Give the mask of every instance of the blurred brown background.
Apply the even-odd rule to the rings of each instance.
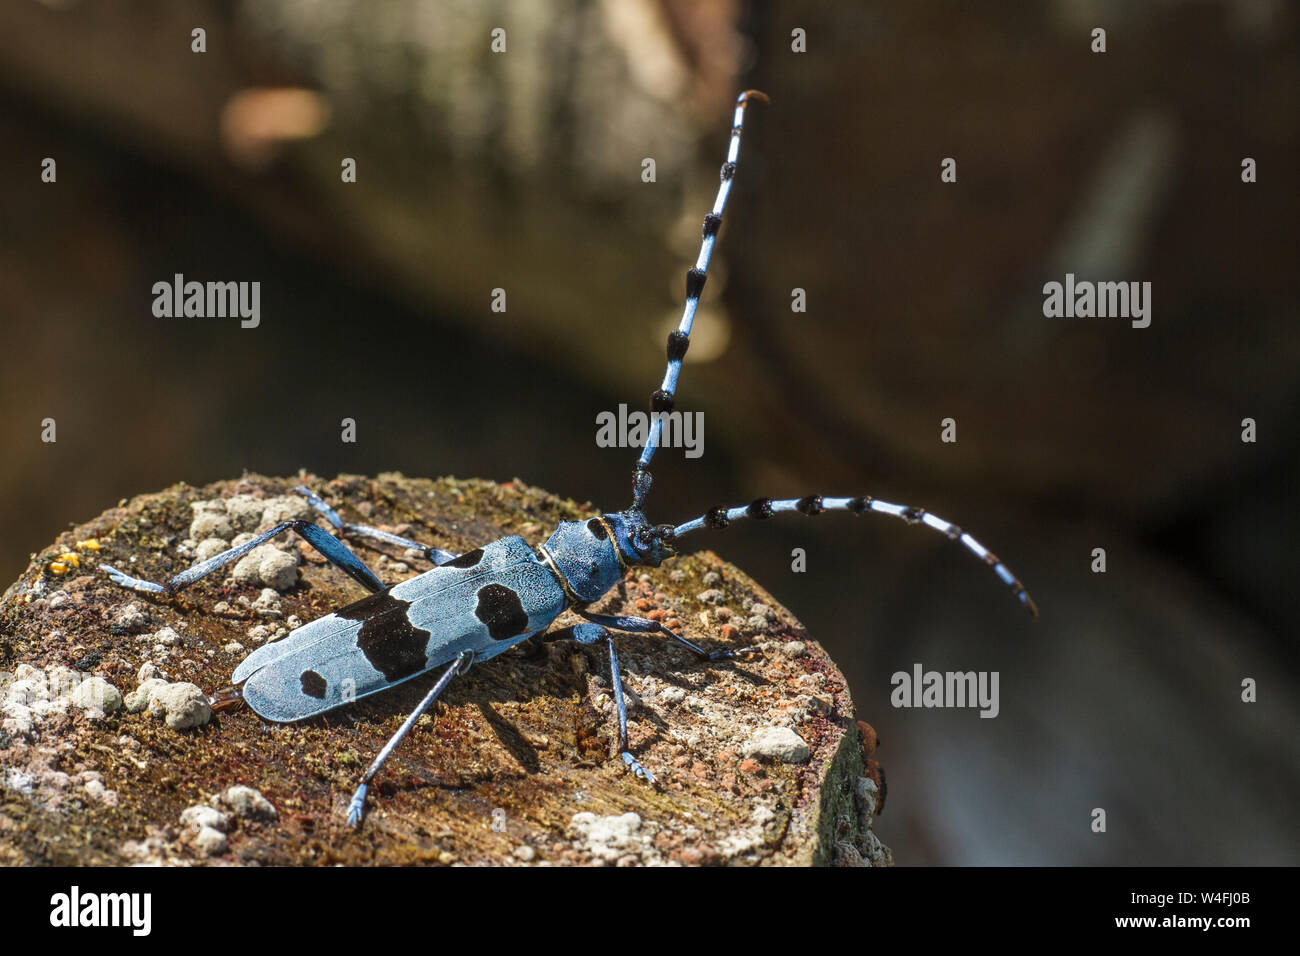
[[[641,0],[428,3],[14,0],[0,8],[0,300],[3,304],[0,570],[6,583],[61,529],[136,493],[260,470],[519,477],[610,510],[627,506],[633,451],[595,448],[595,414],[624,402],[639,409],[662,374],[663,346],[713,193],[735,92],[758,86],[775,102],[751,114],[738,178],[680,392],[679,408],[705,411],[705,457],[659,454],[651,518],[678,521],[717,503],[819,492],[866,494],[925,506],[971,530],[1023,576],[1044,612],[1032,627],[987,572],[936,536],[888,522],[791,519],[695,539],[744,565],[803,620],[849,674],[861,713],[880,731],[891,794],[879,831],[902,863],[1295,863],[1300,855],[1300,665],[1290,588],[1294,586],[1300,347],[1296,329],[1300,10],[1283,2],[799,4]],[[889,675],[912,667],[1001,671],[1001,715],[891,709]],[[1043,318],[1041,286],[1066,274],[1153,283],[1153,322]],[[155,319],[151,286],[180,272],[193,279],[261,281],[261,327],[244,331],[234,319]],[[1259,703],[1240,703],[1242,678],[1259,681]],[[1089,832],[1092,808],[1107,808],[1108,833]],[[957,159],[958,183],[939,182],[942,158]],[[341,158],[357,159],[358,182],[340,183]],[[58,184],[40,182],[42,158],[57,159]],[[807,549],[808,573],[791,573],[791,548]],[[339,441],[341,418],[357,420],[357,444]],[[1259,442],[1240,442],[1242,418],[1257,419]],[[1107,29],[1107,53],[1089,52],[1092,28]],[[1094,547],[1107,549],[1107,574],[1089,572]],[[39,441],[43,418],[57,420],[58,443]],[[808,312],[790,312],[792,288],[807,290]],[[1258,161],[1259,182],[1241,183],[1245,156]],[[958,421],[957,443],[938,440],[945,417]],[[642,158],[656,159],[657,183],[641,183]],[[193,28],[205,28],[207,53],[190,52]],[[488,308],[496,287],[507,289],[508,312]],[[506,29],[507,53],[490,52],[495,27]],[[791,52],[793,29],[806,30],[807,53]]]

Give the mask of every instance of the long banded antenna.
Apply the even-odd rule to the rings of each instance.
[[[720,184],[712,211],[703,220],[701,249],[695,265],[686,274],[686,298],[682,317],[677,328],[669,334],[667,342],[667,367],[661,386],[651,394],[651,413],[666,413],[672,411],[683,359],[689,346],[689,340],[701,294],[707,278],[707,271],[737,168],[745,111],[750,99],[768,103],[768,97],[756,89],[740,93],[736,103],[727,158],[721,168]],[[637,463],[634,477],[633,508],[641,509],[652,484],[649,465],[659,445],[662,427],[662,417],[652,416],[651,428],[643,451]]]

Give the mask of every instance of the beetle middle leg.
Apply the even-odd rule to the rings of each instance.
[[[414,725],[418,718],[429,709],[454,677],[465,672],[473,662],[474,655],[472,651],[464,651],[443,673],[435,684],[406,719],[398,730],[385,745],[364,773],[349,803],[347,814],[348,823],[354,828],[359,827],[363,815],[365,801],[369,785],[393,751]]]
[[[297,486],[294,490],[307,498],[309,504],[324,516],[341,534],[365,537],[391,544],[420,551],[427,560],[436,565],[441,566],[459,557],[455,553],[442,549],[425,545],[417,541],[366,525],[361,525],[345,522],[329,504],[305,486]]]

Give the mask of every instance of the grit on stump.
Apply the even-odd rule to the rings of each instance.
[[[295,539],[167,598],[128,592],[92,570],[101,561],[156,580],[182,570],[223,541],[236,542],[296,508],[292,488],[306,482],[351,519],[460,553],[512,533],[536,544],[562,521],[591,516],[595,510],[517,482],[342,476],[329,482],[304,474],[282,479],[252,475],[199,488],[183,485],[133,499],[66,533],[37,556],[0,602],[0,864],[120,864],[129,862],[583,864],[889,864],[891,855],[871,831],[877,795],[844,677],[802,626],[744,573],[706,551],[671,559],[657,570],[631,574],[593,610],[653,617],[706,649],[760,644],[761,654],[709,664],[663,635],[617,635],[633,750],[660,782],[653,787],[625,772],[615,748],[616,725],[605,649],[536,639],[470,669],[418,723],[377,779],[365,828],[349,829],[341,812],[362,770],[436,678],[434,672],[301,724],[273,724],[241,706],[205,713],[189,684],[211,696],[227,685],[235,666],[257,646],[364,596],[362,588]],[[387,585],[428,569],[416,553],[354,540],[351,545]],[[220,815],[222,792],[250,786],[276,809],[275,815]],[[228,820],[225,832],[201,822],[209,818]],[[556,628],[580,622],[566,612]]]

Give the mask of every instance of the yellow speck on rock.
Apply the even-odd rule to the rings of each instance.
[[[80,568],[80,559],[78,555],[73,552],[66,551],[49,564],[49,570],[56,575],[64,575],[72,568]]]

